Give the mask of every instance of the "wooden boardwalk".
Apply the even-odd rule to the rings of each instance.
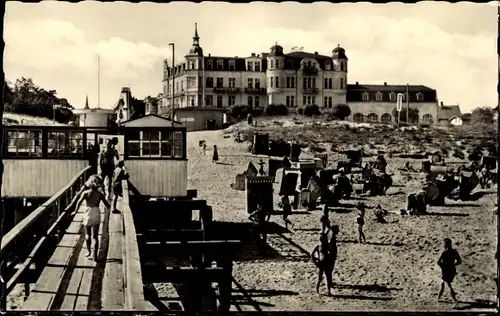
[[[86,256],[87,252],[85,243],[84,228],[82,223],[84,206],[76,214],[66,232],[43,271],[25,303],[17,310],[30,311],[47,311],[51,310],[74,311],[123,310],[125,305],[124,292],[122,245],[123,232],[122,227],[122,214],[112,214],[101,204],[101,224],[99,232],[99,249],[97,262]]]

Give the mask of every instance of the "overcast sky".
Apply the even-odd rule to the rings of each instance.
[[[30,77],[43,88],[57,90],[59,97],[65,97],[77,108],[84,106],[86,93],[91,107],[97,106],[97,54],[101,55],[101,107],[110,108],[117,102],[121,86],[129,86],[135,97],[155,96],[161,91],[162,61],[166,58],[171,62],[171,50],[167,44],[175,41],[177,61],[186,54],[192,42],[194,23],[198,23],[200,42],[205,54],[246,57],[253,53],[267,52],[276,41],[288,52],[294,46],[303,46],[304,50],[327,55],[339,44],[345,48],[349,61],[348,83],[395,84],[422,84],[438,90],[438,99],[446,104],[460,104],[464,113],[478,106],[496,106],[498,101],[496,90],[498,78],[498,62],[496,50],[497,26],[497,7],[491,4],[421,2],[414,5],[397,3],[385,4],[331,4],[323,2],[313,4],[285,3],[269,3],[233,4],[208,2],[199,4],[178,2],[171,4],[140,3],[134,4],[121,2],[109,3],[90,2],[82,3],[47,2],[30,4],[9,1],[6,5],[4,38],[6,42],[4,65],[7,79],[12,81],[23,76]]]

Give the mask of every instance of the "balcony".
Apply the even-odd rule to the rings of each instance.
[[[230,87],[214,87],[213,89],[215,90],[212,90],[216,93],[232,94],[236,94],[240,92],[240,88]]]
[[[317,88],[303,88],[303,93],[306,94],[317,94],[319,93],[319,89]]]
[[[264,88],[245,88],[245,93],[250,94],[255,94],[262,95],[266,94],[266,89]]]
[[[304,66],[303,69],[304,74],[311,75],[317,75],[318,73],[318,69],[314,67],[310,66]]]

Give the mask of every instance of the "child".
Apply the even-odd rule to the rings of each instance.
[[[290,224],[293,228],[293,226],[292,222],[288,219],[288,216],[291,215],[292,211],[292,207],[288,196],[286,195],[282,195],[281,199],[281,203],[283,210],[283,219],[285,223],[285,228],[288,229],[288,224]]]
[[[324,205],[323,210],[323,214],[320,219],[321,225],[321,231],[322,233],[326,233],[331,227],[331,223],[329,219],[329,210],[327,205]]]
[[[96,180],[91,184],[90,189],[84,191],[81,195],[79,199],[76,204],[76,210],[70,215],[75,215],[84,200],[86,203],[86,209],[84,213],[83,223],[85,227],[87,252],[87,257],[91,257],[91,240],[93,236],[95,242],[94,245],[94,256],[93,254],[94,261],[97,261],[98,248],[99,246],[98,241],[98,237],[100,222],[101,221],[100,214],[100,207],[99,209],[100,202],[103,202],[106,207],[111,208],[104,194],[98,191],[99,185]]]
[[[122,160],[118,162],[117,166],[114,171],[113,176],[113,191],[114,195],[113,204],[113,209],[112,213],[118,214],[120,213],[117,209],[117,204],[119,195],[121,198],[123,191],[122,184],[122,180],[127,180],[129,177],[124,168],[124,161]]]
[[[212,161],[213,163],[217,163],[217,162],[219,159],[217,146],[215,144],[213,147],[213,156]]]
[[[363,227],[365,223],[364,219],[365,211],[365,207],[364,203],[358,203],[356,207],[359,211],[358,216],[356,220],[358,227],[359,239],[359,243],[367,242],[366,241],[365,236],[363,231]]]
[[[100,176],[96,174],[94,174],[89,177],[89,178],[84,184],[81,189],[77,192],[75,196],[67,207],[67,210],[72,208],[83,192],[90,189],[94,182],[95,182],[99,189],[101,189],[104,193],[104,184]]]
[[[444,238],[444,250],[440,257],[438,261],[438,265],[440,266],[442,273],[442,280],[441,287],[440,291],[438,295],[438,301],[440,301],[442,295],[444,290],[445,284],[447,284],[450,290],[452,298],[454,302],[454,309],[458,304],[456,297],[456,295],[451,285],[456,275],[456,266],[461,265],[461,259],[459,254],[456,250],[452,248],[452,241],[448,238]]]

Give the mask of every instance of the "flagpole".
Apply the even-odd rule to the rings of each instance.
[[[409,85],[407,82],[406,97],[406,123],[409,124],[409,96],[410,98],[409,93]]]

